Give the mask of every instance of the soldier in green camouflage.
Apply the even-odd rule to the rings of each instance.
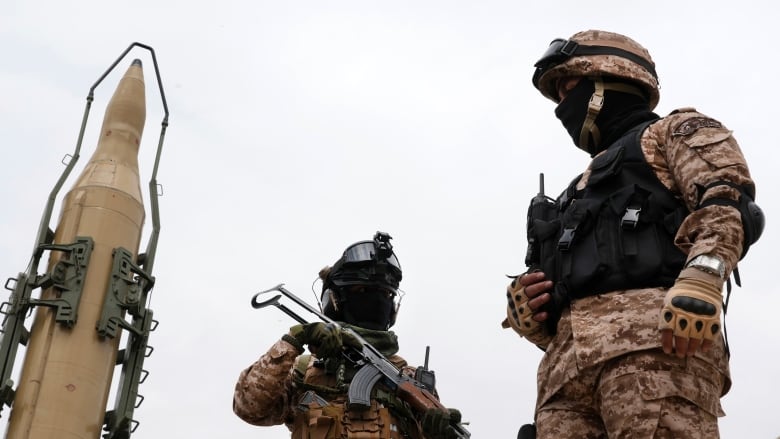
[[[538,370],[538,392],[535,419],[538,438],[584,437],[591,438],[718,438],[718,417],[724,415],[719,400],[730,388],[728,350],[721,333],[722,285],[763,230],[763,215],[755,202],[755,187],[737,141],[722,123],[691,108],[681,108],[662,118],[653,112],[659,100],[658,77],[647,49],[624,35],[591,29],[553,42],[535,66],[533,85],[557,105],[555,112],[577,146],[592,156],[591,164],[556,200],[550,199],[544,218],[529,211],[527,272],[513,279],[507,290],[508,304],[506,326],[546,351]]]

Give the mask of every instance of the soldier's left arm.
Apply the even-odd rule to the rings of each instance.
[[[755,196],[755,187],[743,154],[731,131],[718,121],[691,109],[683,109],[674,112],[651,127],[651,137],[657,142],[656,151],[661,157],[649,157],[650,162],[663,182],[683,199],[690,212],[681,225],[675,239],[675,244],[688,254],[688,260],[703,254],[716,256],[725,262],[727,276],[744,253],[745,236],[741,212],[735,205],[739,204],[740,198],[747,195]],[[728,205],[729,199],[734,205]]]

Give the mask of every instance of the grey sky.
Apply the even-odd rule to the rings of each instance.
[[[404,298],[396,327],[403,357],[421,365],[428,344],[443,403],[461,409],[475,438],[514,438],[520,425],[532,420],[535,397],[535,371],[542,352],[499,325],[504,315],[506,276],[523,270],[526,207],[537,188],[538,172],[545,172],[548,193],[555,195],[588,164],[553,115],[553,106],[531,86],[532,66],[552,39],[590,28],[626,33],[648,48],[656,62],[662,89],[658,113],[692,105],[734,130],[758,186],[758,201],[770,220],[760,242],[752,248],[740,270],[744,287],[734,289],[726,322],[732,353],[733,389],[722,401],[727,416],[720,421],[723,438],[770,438],[780,434],[776,405],[779,336],[773,248],[777,246],[777,101],[776,15],[770,1],[542,2],[505,1],[193,2],[6,1],[0,7],[0,128],[5,156],[0,181],[0,277],[10,277],[25,269],[46,198],[62,169],[60,159],[74,149],[88,89],[130,43],[138,41],[155,48],[170,109],[170,122],[158,178],[165,190],[160,202],[162,228],[154,274],[158,280],[150,303],[160,324],[149,340],[156,350],[144,365],[151,375],[139,390],[147,398],[134,414],[141,424],[133,438],[188,437],[289,438],[285,427],[261,428],[246,424],[231,413],[231,398],[236,377],[294,323],[277,309],[253,310],[248,304],[253,293],[282,283],[314,304],[311,286],[319,269],[334,262],[349,243],[370,238],[377,229],[390,233],[404,272]],[[140,160],[145,191],[163,116],[149,53],[135,49],[97,91],[77,174],[92,153],[105,105],[132,58],[142,58],[147,87],[147,116]],[[3,430],[11,410],[0,412]]]

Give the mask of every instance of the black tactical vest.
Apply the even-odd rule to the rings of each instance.
[[[652,120],[631,129],[591,162],[591,174],[584,190],[576,189],[579,175],[554,203],[555,213],[543,221],[535,220],[532,228],[535,236],[529,235],[529,243],[534,239],[539,251],[537,267],[543,270],[555,283],[554,299],[558,308],[565,306],[569,300],[618,290],[653,287],[671,287],[683,266],[687,256],[674,245],[674,237],[688,211],[683,202],[672,194],[658,179],[644,158],[640,144],[640,137]]]

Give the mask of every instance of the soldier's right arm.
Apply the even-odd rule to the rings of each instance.
[[[291,371],[296,359],[301,352],[299,348],[284,340],[279,340],[251,366],[241,372],[235,387],[233,401],[233,409],[235,414],[248,423],[261,426],[279,425],[285,422],[291,412],[292,380]]]
[[[516,277],[507,288],[507,317],[502,323],[503,328],[511,328],[520,335],[545,350],[547,346],[553,337],[547,330],[543,321],[548,317],[545,311],[543,315],[542,321],[536,320],[535,316],[541,306],[550,300],[548,293],[546,299],[541,297],[552,287],[552,282],[545,279],[543,273],[539,272],[522,274]],[[533,309],[528,302],[537,301]]]

